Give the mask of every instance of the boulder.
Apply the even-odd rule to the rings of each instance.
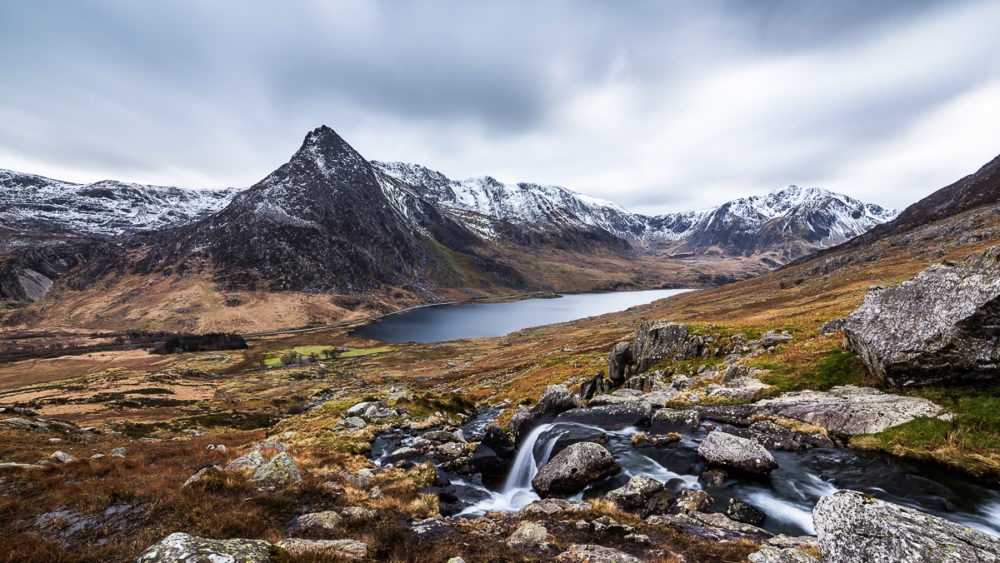
[[[641,563],[641,560],[624,552],[611,548],[598,545],[582,544],[575,544],[570,546],[556,557],[555,561],[559,563]]]
[[[760,408],[755,404],[744,404],[740,405],[704,406],[696,406],[691,407],[698,412],[701,419],[744,426],[751,424],[751,417],[760,412]]]
[[[423,539],[438,539],[458,536],[462,534],[448,522],[451,522],[439,515],[429,518],[415,521],[409,524],[409,531],[414,535]]]
[[[590,379],[583,382],[580,387],[579,392],[580,398],[585,401],[606,390],[609,386],[605,381],[603,372],[600,372]]]
[[[839,435],[849,436],[865,433],[877,433],[920,417],[931,417],[943,415],[944,411],[940,406],[927,399],[885,393],[876,389],[851,386],[840,386],[826,392],[816,391],[802,391],[784,394],[779,397],[744,406],[751,407],[760,413],[794,419],[815,424]]]
[[[366,428],[367,424],[364,419],[359,416],[350,416],[341,420],[340,425],[346,428],[351,429],[361,429]]]
[[[716,430],[707,435],[698,448],[699,455],[711,464],[755,474],[766,474],[779,466],[771,454],[761,445],[755,441]]]
[[[341,560],[359,560],[367,558],[368,552],[368,546],[363,542],[351,539],[329,540],[314,540],[291,538],[282,540],[277,545],[293,556],[299,557],[304,556],[321,556],[325,558],[335,558]]]
[[[181,487],[185,488],[223,478],[225,474],[222,468],[216,465],[204,467],[187,479]]]
[[[537,501],[535,501],[526,506],[519,511],[521,515],[542,515],[571,514],[584,513],[589,511],[593,508],[590,503],[583,501],[573,501],[564,499],[552,498],[547,498]]]
[[[728,542],[748,540],[757,543],[773,538],[774,534],[758,527],[734,521],[722,514],[696,512],[688,514],[664,515],[655,515],[647,517],[644,521],[647,525],[656,526],[668,526],[679,529],[684,534],[698,539],[714,541],[724,541]]]
[[[648,425],[652,411],[652,405],[641,400],[622,404],[569,409],[555,417],[554,422],[574,422],[598,426],[607,430],[618,430],[629,427]]]
[[[257,449],[235,459],[225,466],[225,470],[231,471],[254,470],[267,462],[263,455]]]
[[[569,391],[565,385],[553,385],[548,387],[543,395],[535,405],[527,409],[522,409],[515,413],[509,425],[515,443],[519,443],[531,430],[540,425],[551,421],[559,414],[572,408],[578,408],[583,406],[582,402],[578,395]]]
[[[825,435],[818,433],[795,432],[770,420],[758,420],[746,428],[727,425],[722,425],[719,429],[728,433],[755,440],[770,450],[780,450],[797,451],[816,447],[821,448],[831,448],[835,446],[834,442]]]
[[[62,463],[69,463],[79,461],[76,457],[62,451],[56,451],[50,456],[54,459]]]
[[[581,490],[588,484],[618,472],[620,468],[609,451],[598,444],[590,442],[579,442],[571,445],[560,452],[547,462],[538,472],[532,481],[532,485],[541,497],[545,497],[560,494],[572,494]]]
[[[648,321],[640,324],[636,331],[631,350],[632,361],[636,364],[634,373],[642,373],[661,361],[670,360],[678,360],[696,356],[701,351],[687,346],[688,334],[688,325],[661,321]]]
[[[813,511],[813,519],[824,560],[846,563],[895,563],[1000,562],[1000,538],[970,528],[914,509],[879,500],[858,491],[841,490],[820,499]]]
[[[696,410],[689,410],[661,409],[655,412],[651,418],[650,427],[651,432],[659,434],[665,434],[673,432],[682,432],[696,428],[700,423],[700,416]]]
[[[650,497],[663,490],[664,487],[662,483],[652,478],[645,475],[634,475],[625,486],[611,491],[606,496],[622,509],[628,511],[635,511],[644,506]]]
[[[324,531],[330,531],[338,528],[343,519],[337,511],[321,511],[297,516],[290,522],[288,529],[290,533],[307,532],[305,533]]]
[[[174,563],[178,562],[191,563],[205,561],[243,563],[269,563],[271,559],[271,544],[263,540],[239,539],[218,540],[201,538],[183,533],[173,533],[142,552],[134,561],[138,563]]]
[[[507,432],[499,426],[491,423],[484,428],[484,433],[481,444],[490,448],[501,458],[508,458],[513,456],[516,452],[516,447]]]
[[[631,343],[627,342],[619,342],[613,348],[609,355],[608,364],[608,378],[612,386],[618,386],[625,382],[629,374],[629,367],[633,363],[631,347]]]
[[[765,547],[759,551],[752,553],[748,556],[748,560],[752,563],[818,563],[820,561],[796,548],[788,548],[780,549],[772,547]]]
[[[683,489],[677,496],[674,503],[674,511],[678,513],[690,513],[699,512],[708,507],[714,500],[708,493],[702,490],[688,489]]]
[[[871,373],[889,385],[910,386],[964,382],[990,382],[1000,380],[1000,246],[993,246],[982,254],[969,256],[961,264],[947,263],[933,266],[897,286],[869,290],[860,307],[851,314],[843,329],[848,346],[857,353]]]
[[[787,332],[780,332],[772,330],[765,333],[758,341],[759,346],[763,348],[767,348],[792,341],[795,338]]]
[[[704,488],[712,488],[721,486],[726,482],[727,474],[723,471],[717,468],[713,468],[707,470],[698,476],[698,481]]]
[[[249,480],[264,487],[282,487],[292,485],[301,481],[302,475],[297,465],[292,457],[286,452],[281,452],[273,457],[270,461],[256,469]]]
[[[483,481],[487,486],[498,485],[505,481],[510,464],[510,459],[502,458],[490,447],[480,443],[474,449],[471,461],[473,469],[482,475]]]
[[[111,454],[112,456],[121,458],[125,457],[127,452],[126,448],[122,447],[117,447],[111,450]]]
[[[425,432],[422,436],[423,438],[432,442],[441,443],[465,443],[465,440],[454,433],[442,430]]]
[[[424,453],[413,447],[407,446],[403,446],[396,449],[386,456],[385,462],[394,464],[404,460],[410,460],[421,456]]]
[[[766,518],[766,515],[760,510],[752,505],[738,499],[731,498],[728,503],[726,510],[726,515],[730,518],[736,521],[756,526],[760,526]]]
[[[537,547],[544,546],[548,537],[548,531],[543,525],[528,521],[521,523],[515,531],[510,536],[507,541],[508,545],[515,546],[522,546]]]

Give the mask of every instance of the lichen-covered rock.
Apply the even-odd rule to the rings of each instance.
[[[797,451],[812,448],[830,448],[835,446],[834,442],[828,437],[820,433],[810,433],[793,431],[770,420],[761,420],[753,422],[749,427],[739,427],[727,425],[723,425],[720,429],[728,433],[755,440],[769,450],[778,450]]]
[[[993,246],[982,254],[969,256],[961,264],[947,263],[933,266],[897,286],[869,290],[860,307],[851,314],[843,329],[849,347],[857,352],[871,373],[888,384],[906,386],[962,382],[995,381],[1000,379],[1000,246]]]
[[[700,416],[697,411],[689,409],[685,410],[665,409],[659,409],[651,416],[650,428],[651,432],[659,434],[665,434],[673,432],[683,432],[697,427],[700,423]]]
[[[289,523],[288,529],[290,533],[305,532],[330,531],[337,529],[340,525],[343,519],[337,511],[323,511],[311,513],[303,514],[296,517]]]
[[[291,485],[301,481],[302,475],[297,465],[292,457],[286,452],[281,452],[273,457],[270,461],[256,469],[249,480],[265,487],[282,487]]]
[[[519,443],[531,430],[540,425],[551,421],[559,414],[569,409],[582,407],[583,403],[577,394],[573,393],[564,385],[550,385],[536,405],[530,408],[519,410],[513,417],[509,425],[510,430],[515,442]]]
[[[786,332],[780,332],[772,330],[765,333],[758,341],[759,346],[763,348],[767,348],[792,341],[794,337]]]
[[[79,460],[75,457],[62,451],[56,451],[50,456],[54,459],[60,462],[65,463],[71,463]]]
[[[556,557],[555,561],[559,563],[641,563],[640,559],[621,551],[615,549],[597,545],[581,544],[575,544],[570,546]]]
[[[726,515],[730,518],[736,521],[758,526],[762,525],[766,517],[765,513],[752,505],[738,499],[731,498],[728,503],[726,511]]]
[[[642,322],[637,328],[631,351],[632,360],[636,365],[634,373],[643,373],[656,364],[665,360],[678,360],[696,356],[699,351],[688,345],[688,325],[661,321]]]
[[[611,500],[622,509],[628,511],[633,511],[641,508],[654,495],[664,489],[663,483],[645,475],[635,475],[629,480],[627,484],[617,489],[610,491],[607,496]]]
[[[753,405],[744,405],[760,413],[794,419],[815,424],[835,433],[848,436],[865,433],[876,433],[920,417],[932,417],[944,414],[942,407],[924,398],[903,396],[883,392],[876,389],[851,386],[832,387],[828,392],[814,391],[802,391],[784,394],[777,398],[761,401]]]
[[[772,547],[765,547],[760,550],[749,555],[748,558],[751,563],[820,563],[817,559],[795,548],[788,548],[780,549]]]
[[[629,427],[648,425],[653,410],[652,405],[641,400],[622,404],[570,409],[558,415],[553,421],[558,422],[576,422],[598,426],[607,430],[618,430]]]
[[[699,539],[715,541],[737,541],[748,540],[757,543],[773,538],[774,534],[755,526],[734,521],[722,514],[695,512],[696,513],[669,515],[655,515],[647,517],[644,521],[649,526],[669,526],[678,529],[686,535]]]
[[[613,348],[609,355],[608,362],[608,378],[613,386],[617,386],[623,384],[630,373],[629,367],[633,362],[631,347],[631,343],[627,342],[619,342]]]
[[[712,497],[706,492],[702,490],[686,489],[681,491],[677,496],[674,503],[674,511],[678,513],[690,513],[699,512],[708,507],[713,501]]]
[[[315,555],[348,560],[357,560],[366,559],[368,552],[368,547],[366,543],[351,539],[329,540],[315,540],[291,538],[279,541],[278,546],[294,556],[304,556]]]
[[[201,538],[183,533],[174,533],[145,550],[135,559],[135,563],[200,563],[208,561],[215,563],[270,563],[272,547],[267,541],[248,539],[236,539],[218,540]]]
[[[225,470],[230,471],[254,470],[263,465],[268,461],[266,459],[257,449],[242,456],[238,457],[225,466]]]
[[[182,486],[182,488],[186,488],[224,478],[225,473],[221,467],[214,465],[212,466],[204,467],[187,479]]]
[[[511,535],[506,542],[513,546],[541,546],[545,544],[548,537],[548,531],[543,525],[528,521],[521,523],[517,529]]]
[[[588,484],[618,472],[620,468],[609,451],[599,444],[588,442],[578,442],[569,446],[550,459],[538,472],[532,480],[532,485],[541,497],[545,497],[557,494],[571,494],[580,491]]]
[[[724,467],[757,474],[766,474],[779,466],[771,454],[761,445],[755,441],[715,430],[705,437],[698,448],[699,455],[711,464],[719,465]]]
[[[841,490],[820,499],[813,511],[813,519],[824,560],[842,563],[930,563],[967,562],[1000,563],[1000,538],[974,530],[968,527],[906,507],[879,500],[858,491]]]
[[[548,498],[533,502],[523,508],[518,512],[522,515],[542,515],[571,514],[584,513],[589,511],[593,508],[590,503],[583,501],[573,501],[564,499],[552,498]]]

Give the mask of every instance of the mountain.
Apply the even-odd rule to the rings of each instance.
[[[36,231],[72,232],[97,236],[118,236],[173,227],[189,223],[223,209],[240,190],[233,188],[219,190],[195,189],[148,185],[107,180],[86,184],[77,184],[9,170],[0,169],[0,224],[13,228]]]
[[[611,202],[586,196],[558,186],[543,186],[529,183],[505,184],[489,176],[456,181],[438,172],[419,165],[394,162],[372,162],[378,171],[414,188],[419,195],[448,210],[472,213],[529,228],[541,225],[582,228],[598,228],[650,249],[664,248],[679,253],[747,256],[782,249],[785,260],[805,254],[812,250],[841,243],[893,218],[897,212],[826,190],[791,186],[764,195],[741,198],[708,210],[652,216],[631,213]],[[498,234],[487,228],[483,230],[481,221],[477,224],[485,236],[496,239]]]

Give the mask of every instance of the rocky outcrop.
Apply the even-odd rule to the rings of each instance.
[[[577,394],[573,393],[564,385],[553,385],[548,387],[543,395],[535,405],[528,409],[523,408],[516,413],[511,420],[509,427],[515,443],[519,443],[531,430],[540,425],[551,421],[559,414],[569,409],[583,407],[583,403]]]
[[[716,430],[707,435],[698,448],[699,455],[711,464],[755,474],[766,474],[779,466],[773,457],[765,448],[755,441]]]
[[[663,321],[642,322],[636,330],[636,334],[631,346],[632,361],[636,364],[634,373],[643,373],[656,364],[665,360],[677,360],[695,356],[699,353],[698,346],[688,341],[688,325]]]
[[[286,452],[281,452],[273,457],[269,462],[258,467],[253,473],[250,480],[260,486],[274,488],[287,486],[295,484],[301,481],[302,475],[297,465],[292,457]]]
[[[576,408],[563,412],[554,419],[555,422],[574,422],[595,425],[607,430],[617,430],[629,427],[648,426],[653,409],[651,404],[641,401],[635,401],[629,403],[583,408]]]
[[[670,526],[679,530],[686,535],[699,539],[730,542],[748,540],[757,543],[773,538],[774,534],[755,526],[735,521],[720,513],[710,513],[696,512],[688,514],[664,515],[654,515],[646,518],[644,523],[654,526]]]
[[[239,539],[218,540],[201,538],[183,533],[174,533],[145,550],[135,559],[135,563],[166,563],[212,561],[216,562],[267,563],[271,561],[271,544],[263,540]]]
[[[280,541],[277,545],[293,556],[304,557],[314,557],[333,558],[337,560],[361,560],[367,558],[368,546],[363,542],[351,539],[329,540],[316,540],[289,538]]]
[[[857,491],[841,490],[820,499],[813,511],[813,519],[824,560],[842,563],[895,563],[1000,562],[1000,539],[959,524],[909,508],[882,501]]]
[[[661,409],[655,412],[651,418],[650,429],[652,433],[665,434],[673,432],[682,432],[696,428],[700,423],[700,417],[697,411],[689,409],[685,410]]]
[[[532,485],[540,496],[544,497],[561,494],[572,494],[581,490],[588,484],[618,472],[620,468],[609,451],[602,446],[592,442],[578,442],[569,446],[550,459],[538,472],[532,480]]]
[[[961,264],[946,263],[933,266],[908,281],[892,287],[870,289],[860,307],[851,314],[843,329],[849,347],[857,352],[871,373],[889,385],[907,386],[962,382],[997,381],[1000,377],[1000,246],[994,246],[982,254],[967,257]]]
[[[944,411],[940,406],[926,399],[885,393],[876,389],[851,386],[840,386],[826,392],[808,391],[788,393],[776,398],[762,401],[750,406],[758,412],[802,421],[818,425],[832,432],[847,436],[865,433],[876,433],[920,417],[930,417],[943,415]]]
[[[629,374],[629,370],[630,366],[633,362],[632,350],[629,342],[619,342],[614,347],[609,355],[608,364],[608,377],[611,383],[616,386],[620,385],[625,382]]]
[[[745,428],[727,425],[723,425],[720,429],[728,433],[755,440],[769,450],[776,450],[797,451],[812,448],[830,448],[835,447],[835,442],[821,433],[812,433],[793,431],[770,420],[757,420]]]
[[[753,553],[748,556],[748,560],[752,563],[819,563],[818,560],[800,550],[793,548],[788,548],[780,549],[772,547],[765,547],[759,551]]]

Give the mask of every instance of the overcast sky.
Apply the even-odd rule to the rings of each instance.
[[[900,208],[978,168],[1000,152],[1000,1],[960,2],[805,0],[598,2],[433,2],[115,1],[0,2],[0,166],[77,182],[108,178],[191,187],[249,186],[286,161],[312,127],[329,124],[368,159],[418,162],[457,178],[489,174],[502,180],[558,184],[647,213],[697,209],[789,184],[819,186]]]

